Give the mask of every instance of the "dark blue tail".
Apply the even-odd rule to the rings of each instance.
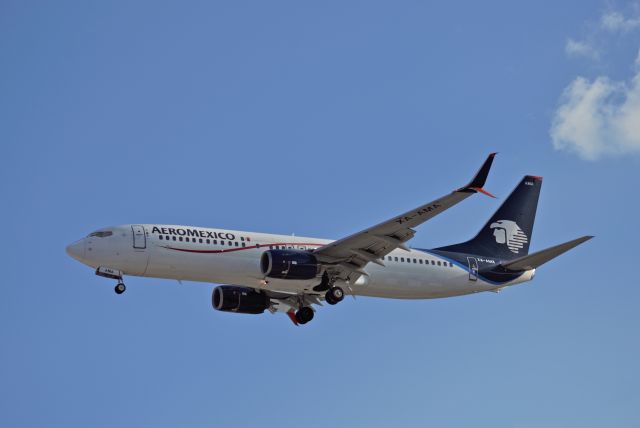
[[[542,177],[530,176],[525,176],[502,205],[474,238],[466,242],[439,248],[437,250],[487,256],[507,260],[514,259],[528,254],[542,181]]]

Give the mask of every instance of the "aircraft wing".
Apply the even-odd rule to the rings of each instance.
[[[479,192],[494,197],[483,189],[487,177],[496,153],[491,153],[471,181],[466,185],[449,194],[374,226],[316,249],[314,253],[321,263],[328,267],[334,276],[352,282],[356,280],[361,275],[367,274],[361,269],[370,262],[383,265],[381,258],[397,248],[408,250],[404,243],[413,237],[415,232],[414,228],[448,209],[470,196]]]

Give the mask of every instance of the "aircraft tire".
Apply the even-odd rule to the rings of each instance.
[[[325,297],[330,297],[330,299],[335,303],[331,303],[329,304],[334,304],[338,303],[344,299],[344,292],[342,288],[338,287],[332,287],[327,293]]]
[[[325,301],[330,305],[334,305],[338,303],[332,296],[331,292],[329,290],[325,295]]]
[[[118,283],[115,287],[115,293],[119,295],[125,292],[126,291],[126,287],[124,283]]]
[[[299,324],[305,324],[309,322],[313,319],[314,315],[314,312],[312,308],[308,307],[302,307],[301,309],[297,311],[295,315],[296,319]]]

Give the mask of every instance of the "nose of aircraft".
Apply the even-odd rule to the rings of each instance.
[[[68,255],[77,260],[80,261],[84,258],[85,250],[85,243],[83,238],[71,244],[66,247],[66,251]]]

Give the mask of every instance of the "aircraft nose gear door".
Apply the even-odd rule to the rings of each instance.
[[[138,249],[146,249],[146,237],[144,227],[140,225],[132,225],[133,237],[133,248]]]
[[[478,266],[477,259],[472,257],[467,257],[468,261],[469,269],[469,280],[472,281],[477,281],[478,277]]]

